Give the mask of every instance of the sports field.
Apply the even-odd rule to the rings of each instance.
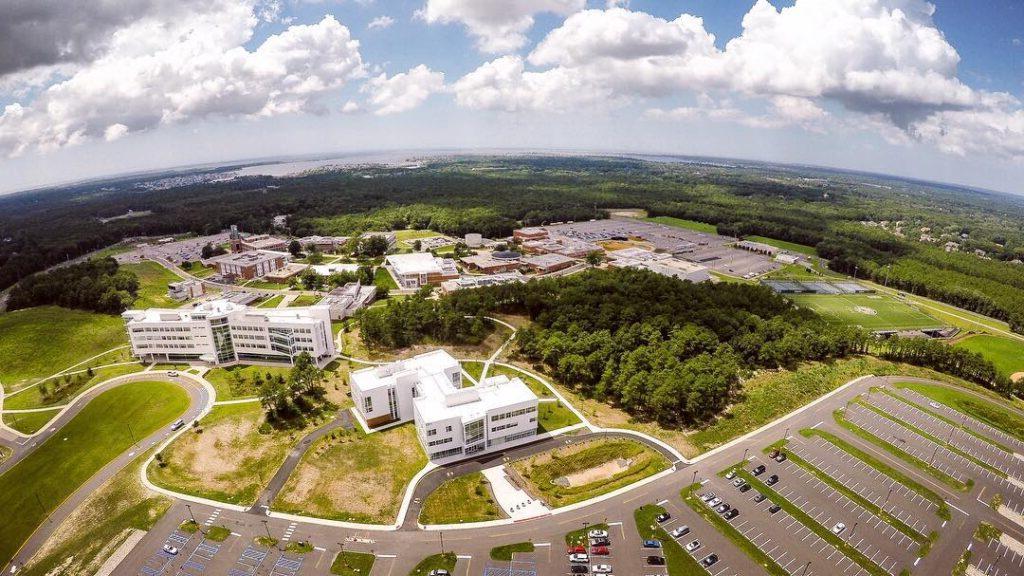
[[[998,370],[1008,376],[1024,371],[1024,342],[1006,337],[987,335],[976,335],[957,342],[956,346],[964,348],[981,354],[987,359],[993,362]]]
[[[943,327],[944,323],[939,321],[915,308],[886,295],[872,294],[843,294],[839,295],[819,294],[787,295],[799,306],[811,309],[831,321],[860,326],[868,330],[917,329]]]

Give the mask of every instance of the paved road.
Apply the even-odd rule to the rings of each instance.
[[[111,389],[131,382],[154,381],[166,381],[180,385],[189,394],[189,407],[181,417],[187,421],[197,418],[207,406],[212,405],[212,398],[204,386],[192,379],[182,376],[172,378],[164,372],[144,372],[117,377],[95,387],[83,394],[42,433],[28,440],[11,459],[0,466],[0,474],[28,456],[58,432],[95,397]],[[69,515],[91,494],[104,483],[134,460],[139,455],[168,437],[170,433],[169,428],[161,428],[103,467],[54,510],[48,518],[24,544],[12,561],[20,566],[37,551]]]

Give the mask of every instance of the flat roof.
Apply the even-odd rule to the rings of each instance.
[[[548,253],[531,256],[524,258],[524,262],[532,265],[541,266],[547,266],[576,261],[572,258],[556,253]]]
[[[279,254],[269,253],[261,251],[254,251],[252,252],[245,252],[229,254],[214,258],[212,262],[219,263],[227,263],[248,266],[255,265],[264,262],[274,260],[282,256]]]
[[[443,259],[436,257],[429,253],[421,252],[423,253],[414,253],[390,255],[386,257],[387,262],[394,270],[398,275],[443,273],[445,268]]]

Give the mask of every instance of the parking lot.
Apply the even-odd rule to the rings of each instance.
[[[669,533],[683,526],[689,528],[686,534],[682,534],[673,539],[685,550],[685,546],[695,541],[699,543],[699,547],[687,553],[698,562],[711,554],[715,554],[720,560],[706,570],[711,576],[745,576],[749,574],[763,574],[763,570],[715,528],[708,523],[685,504],[678,502],[678,498],[673,498],[661,504],[673,516],[661,526]],[[659,574],[664,572],[650,572],[645,568],[642,574]]]
[[[979,569],[985,576],[1018,576],[1024,573],[1024,556],[1012,550],[997,540],[993,539],[984,544],[976,541],[972,541],[972,558],[971,563]]]
[[[974,418],[945,405],[934,401],[916,391],[908,389],[900,389],[897,394],[917,404],[928,407],[937,413],[949,419],[960,423],[978,433],[994,440],[1000,444],[1009,448],[1020,454],[1024,454],[1024,442],[1008,434]]]

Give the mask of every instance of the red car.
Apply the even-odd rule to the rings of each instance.
[[[591,548],[590,553],[592,555],[609,555],[610,553],[608,546],[596,546]]]
[[[577,545],[578,546],[570,546],[567,550],[567,554],[585,554],[587,551],[585,547]]]

